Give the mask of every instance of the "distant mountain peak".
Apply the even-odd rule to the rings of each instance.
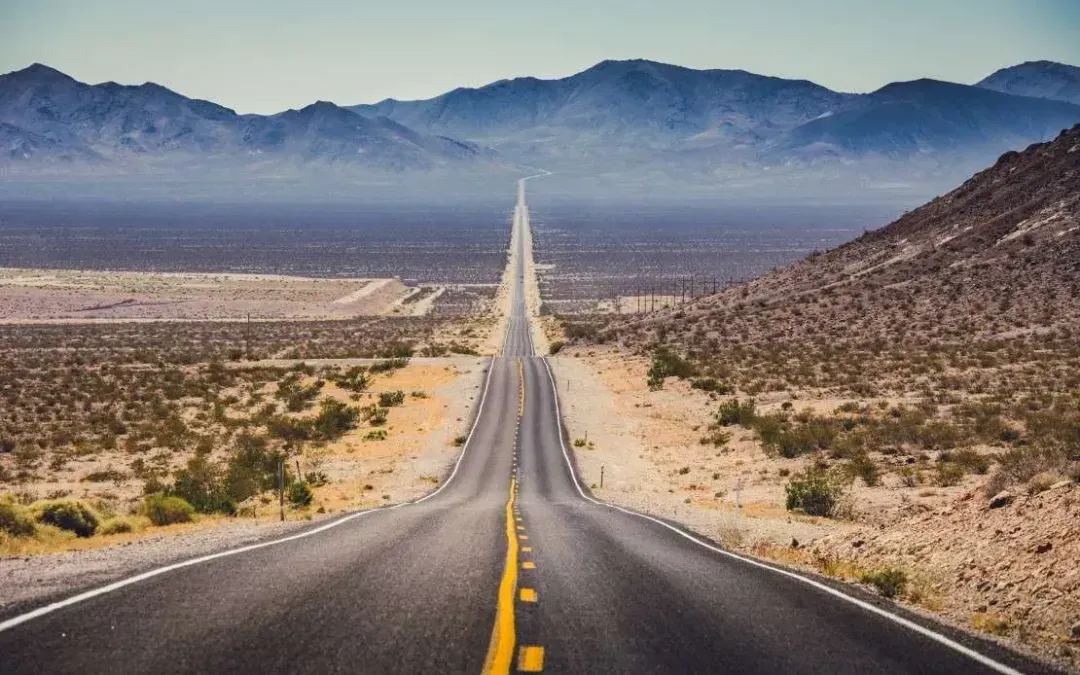
[[[62,72],[39,62],[36,62],[23,69],[9,73],[8,76],[14,78],[22,80],[30,79],[37,80],[59,80],[75,82],[74,79]]]
[[[1080,68],[1070,65],[1051,61],[1042,60],[1027,62],[998,70],[975,85],[978,87],[1009,94],[1041,98],[1080,104]]]

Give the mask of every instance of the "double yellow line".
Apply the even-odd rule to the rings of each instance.
[[[509,496],[505,509],[507,548],[505,565],[498,591],[495,622],[484,666],[482,671],[483,675],[507,675],[512,667],[516,642],[515,617],[515,598],[517,590],[519,562],[519,543],[515,523],[514,510],[517,494],[517,483],[513,474],[510,481]],[[519,429],[525,406],[525,393],[523,365],[521,359],[516,359],[519,378],[519,405],[515,428]],[[516,468],[517,437],[515,432],[513,459]]]
[[[518,542],[515,530],[513,511],[517,489],[515,480],[511,477],[510,486],[510,495],[506,505],[506,525],[507,547],[506,562],[498,593],[495,623],[487,655],[482,673],[486,675],[505,675],[509,673],[513,661],[514,649],[516,643],[514,598],[516,593],[518,570]]]

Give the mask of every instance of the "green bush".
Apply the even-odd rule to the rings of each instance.
[[[667,347],[659,347],[654,352],[651,366],[648,372],[648,386],[654,390],[661,389],[665,378],[670,377],[677,377],[684,380],[695,375],[696,371],[692,364]]]
[[[880,482],[880,471],[876,463],[863,453],[851,459],[849,466],[849,470],[853,476],[861,478],[867,487],[874,487]]]
[[[756,418],[755,403],[754,399],[749,399],[744,402],[740,402],[738,398],[734,398],[721,404],[716,414],[717,422],[720,426],[725,426],[740,425],[746,427],[750,427],[754,422]]]
[[[962,480],[965,474],[964,467],[955,462],[939,462],[937,466],[937,486],[946,487],[958,485]]]
[[[311,505],[314,495],[310,487],[306,482],[296,481],[289,486],[288,493],[288,498],[291,504],[298,507]]]
[[[27,537],[32,536],[35,532],[35,526],[31,519],[27,518],[15,505],[4,502],[0,502],[0,531],[12,537]]]
[[[553,356],[558,354],[564,346],[564,342],[556,340],[552,342],[549,347],[549,354]]]
[[[887,598],[895,598],[902,594],[908,581],[907,575],[901,570],[893,568],[888,568],[878,571],[865,573],[861,576],[860,580],[864,583],[874,586],[880,595]]]
[[[319,440],[331,441],[339,438],[347,432],[355,428],[358,424],[361,410],[332,399],[323,400],[319,414],[310,422],[314,437]]]
[[[408,365],[408,358],[393,358],[391,359],[377,362],[371,365],[368,369],[369,373],[374,374],[388,372],[398,369],[403,368]]]
[[[353,366],[342,376],[335,380],[335,384],[341,388],[357,393],[363,392],[367,387],[369,383],[367,376],[365,374],[366,369],[362,366]]]
[[[733,393],[733,388],[729,385],[711,377],[691,380],[691,388],[707,392],[711,392],[719,394],[729,394]]]
[[[163,526],[191,521],[195,512],[194,507],[184,499],[175,496],[151,495],[144,500],[143,512],[155,526]]]
[[[405,396],[403,391],[399,390],[398,391],[388,392],[381,392],[379,395],[379,406],[385,408],[393,407],[403,404]]]
[[[71,500],[58,500],[56,501],[46,502],[36,507],[36,519],[40,522],[54,526],[60,529],[73,532],[79,537],[90,537],[94,535],[99,525],[98,515],[88,506],[82,502]]]
[[[197,511],[203,513],[212,513],[219,512],[231,515],[235,513],[237,501],[229,493],[228,468],[210,461],[208,452],[199,451],[187,462],[186,467],[175,472],[173,485],[165,491],[165,495],[178,497],[188,503]]]
[[[830,517],[834,515],[845,492],[844,483],[837,474],[820,465],[815,465],[801,472],[791,479],[786,487],[786,508],[790,511],[800,511],[808,515]]]

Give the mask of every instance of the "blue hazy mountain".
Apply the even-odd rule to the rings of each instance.
[[[445,164],[477,161],[488,155],[474,144],[418,133],[388,119],[371,119],[324,101],[271,116],[239,115],[230,109],[207,101],[191,99],[153,83],[130,87],[112,82],[89,86],[46,66],[38,64],[0,77],[0,150],[6,160],[79,160],[99,164],[126,164],[142,162],[198,164],[210,160],[260,162],[270,161],[347,163],[387,170],[422,169]]]
[[[1031,143],[1051,138],[1080,120],[1080,106],[1062,102],[1007,94],[976,87],[928,79],[890,84],[870,94],[851,98],[836,112],[803,124],[791,130],[781,147],[786,150],[816,146],[840,154],[862,155],[871,153],[900,158],[921,154],[982,154],[994,156],[1009,148],[1021,148]]]
[[[711,197],[725,190],[730,194],[846,195],[904,190],[921,200],[988,164],[1004,152],[1047,140],[1080,121],[1080,105],[1046,97],[1069,98],[1067,74],[1077,69],[1059,64],[1026,64],[997,73],[976,86],[929,80],[893,83],[866,95],[837,92],[812,82],[759,75],[740,70],[699,70],[642,60],[605,61],[572,76],[557,79],[515,78],[476,88],[459,88],[428,100],[383,102],[345,107],[324,101],[273,115],[241,115],[214,103],[185,97],[158,85],[84,84],[41,64],[0,77],[0,167],[9,172],[53,171],[56,165],[106,171],[114,168],[133,176],[143,167],[181,172],[221,165],[224,181],[239,178],[232,166],[321,185],[330,177],[360,172],[426,170],[460,179],[540,167],[556,172],[544,189],[578,193],[622,195],[691,193]]]
[[[687,157],[700,157],[704,148],[740,161],[784,162],[804,157],[807,146],[826,146],[831,154],[857,156],[871,153],[899,159],[929,153],[974,153],[992,157],[1007,149],[1045,140],[1080,120],[1080,106],[988,91],[983,88],[930,80],[890,84],[866,96],[835,92],[807,81],[762,76],[739,70],[697,70],[641,60],[606,61],[571,77],[549,80],[522,78],[501,81],[475,89],[457,89],[429,100],[409,101],[390,100],[350,108],[367,116],[385,116],[422,131],[470,138],[527,161],[557,160],[565,155],[630,154],[644,151],[674,153],[685,151]]]
[[[1048,61],[1032,61],[999,70],[979,82],[976,86],[1005,93],[1063,101],[1080,105],[1080,68],[1074,66]]]

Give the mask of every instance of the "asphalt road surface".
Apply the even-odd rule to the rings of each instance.
[[[522,182],[514,218],[516,257],[511,313],[502,355],[491,360],[476,422],[458,464],[436,492],[414,503],[347,516],[287,538],[144,575],[0,622],[0,673],[508,673],[977,673],[1050,672],[1043,666],[990,644],[923,621],[899,616],[887,604],[733,556],[666,523],[594,501],[576,480],[564,441],[554,384],[545,361],[534,354],[523,297],[523,238],[529,220]]]

